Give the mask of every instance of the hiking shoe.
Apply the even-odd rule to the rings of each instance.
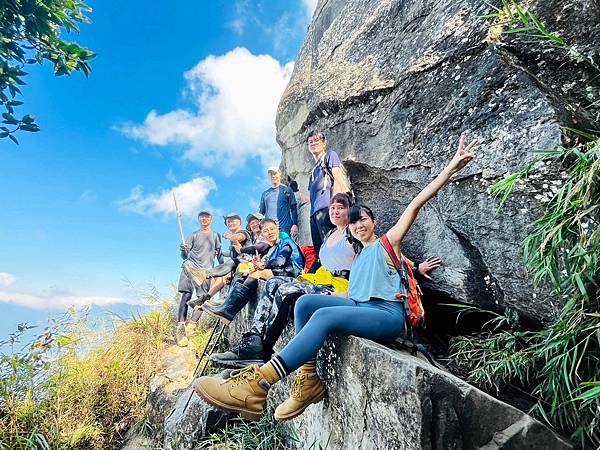
[[[228,351],[221,353],[215,353],[211,355],[210,360],[216,364],[225,367],[240,368],[245,367],[251,364],[261,364],[265,362],[263,359],[263,348],[262,341],[259,335],[252,333],[244,333],[239,341]]]
[[[246,420],[257,421],[263,413],[270,385],[264,377],[257,365],[252,365],[245,368],[233,371],[227,379],[205,376],[198,378],[193,384],[195,392],[210,405],[227,412],[237,412]]]
[[[289,420],[301,414],[309,405],[320,402],[324,397],[326,392],[325,387],[319,379],[314,365],[305,365],[300,368],[300,372],[296,376],[292,385],[290,398],[289,398],[276,408],[274,416],[276,420],[281,421]]]
[[[178,346],[183,347],[189,346],[188,345],[188,339],[186,335],[185,322],[181,322],[177,324],[175,335],[175,338]]]
[[[193,264],[186,260],[183,264],[184,271],[188,277],[192,279],[193,283],[197,286],[201,286],[206,280],[206,269],[195,267]]]
[[[206,301],[210,299],[210,296],[207,294],[203,294],[198,296],[194,299],[192,299],[186,302],[186,304],[190,307],[194,308],[202,306]]]
[[[223,304],[214,306],[209,303],[205,303],[200,307],[207,313],[217,318],[223,323],[228,326],[235,316],[248,302],[255,294],[256,291],[240,283],[236,283],[230,290],[226,300]]]

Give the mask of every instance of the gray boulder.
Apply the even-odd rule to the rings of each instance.
[[[311,406],[300,416],[290,422],[299,441],[289,443],[289,448],[301,449],[325,447],[330,449],[443,450],[497,450],[554,450],[571,449],[570,444],[541,423],[519,410],[479,390],[446,371],[433,366],[423,357],[415,357],[405,352],[383,346],[366,339],[331,336],[319,355],[318,370],[328,389],[328,396],[323,402]],[[255,307],[254,301],[241,311],[226,330],[228,345],[232,344],[249,328]],[[288,398],[293,376],[274,386],[269,396],[277,404]],[[280,350],[294,335],[292,323],[286,329],[276,348]]]
[[[570,99],[549,79],[545,85],[536,75],[566,79],[566,69],[557,63],[543,69],[536,57],[489,41],[487,25],[480,17],[491,10],[485,2],[469,0],[328,0],[319,2],[286,91],[280,101],[277,119],[278,141],[283,150],[283,168],[305,188],[313,162],[305,143],[307,133],[315,128],[325,132],[330,147],[338,152],[348,168],[358,200],[372,207],[377,217],[380,233],[390,227],[417,192],[436,176],[453,154],[461,132],[481,140],[475,161],[425,207],[406,240],[403,251],[415,260],[436,254],[446,263],[428,286],[444,297],[496,310],[509,306],[535,321],[554,319],[561,305],[544,287],[535,289],[520,260],[519,245],[528,233],[528,225],[541,214],[550,194],[561,181],[560,167],[542,166],[526,185],[518,185],[515,195],[501,214],[496,214],[499,202],[488,193],[488,187],[532,160],[531,150],[553,148],[562,144],[561,125],[577,116],[563,105]],[[598,34],[598,24],[586,1],[561,2],[540,2],[545,19],[576,37]]]
[[[441,450],[446,449],[505,449],[554,450],[571,448],[568,443],[553,433],[545,426],[521,411],[497,400],[452,375],[429,364],[425,359],[414,357],[404,352],[390,349],[368,340],[352,337],[330,339],[324,350],[319,370],[328,387],[328,397],[324,402],[309,407],[305,413],[293,421],[303,442],[329,443],[331,449],[396,449],[400,450],[423,449]]]

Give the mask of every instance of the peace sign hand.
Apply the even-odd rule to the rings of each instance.
[[[466,165],[474,159],[474,157],[471,152],[472,149],[475,148],[478,143],[477,139],[473,140],[467,145],[465,147],[466,137],[463,133],[460,138],[458,148],[456,153],[453,158],[448,165],[448,169],[453,173],[456,173],[463,169]]]

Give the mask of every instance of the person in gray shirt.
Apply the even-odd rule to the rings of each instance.
[[[198,297],[204,297],[207,293],[210,287],[210,279],[199,285],[195,285],[192,279],[188,274],[191,270],[199,268],[213,268],[215,256],[222,264],[223,258],[221,251],[221,242],[219,234],[211,230],[212,216],[210,212],[206,211],[200,211],[198,218],[201,228],[190,235],[186,243],[180,246],[182,260],[184,259],[178,285],[178,290],[181,294],[181,298],[178,313],[178,323],[176,331],[176,336],[178,345],[183,346],[187,345],[187,340],[185,332],[185,323],[188,310],[188,306],[187,302],[191,300],[194,290]]]

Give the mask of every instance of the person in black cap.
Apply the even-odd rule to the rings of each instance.
[[[184,259],[178,285],[178,290],[181,294],[181,298],[178,313],[178,323],[176,331],[176,337],[178,345],[183,346],[187,346],[187,339],[185,331],[185,323],[187,315],[189,302],[191,301],[194,290],[197,297],[202,298],[207,294],[211,284],[206,282],[195,284],[189,273],[198,268],[211,268],[214,264],[214,258],[217,257],[220,263],[224,261],[221,252],[221,240],[218,234],[211,230],[212,216],[210,212],[206,211],[200,211],[198,218],[201,228],[193,232],[189,237],[186,243],[180,246],[182,260]]]

